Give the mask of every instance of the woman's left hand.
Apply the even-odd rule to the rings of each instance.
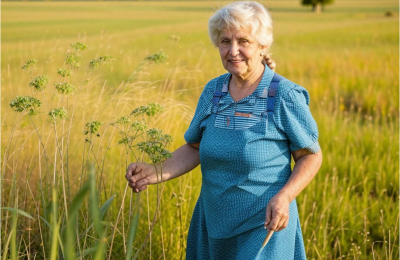
[[[290,203],[288,197],[282,193],[278,193],[270,200],[267,206],[266,211],[266,218],[264,226],[268,231],[274,230],[272,231],[280,231],[287,227],[289,220],[289,205]]]
[[[266,54],[268,55],[264,56],[264,60],[266,65],[272,70],[275,71],[276,67],[276,63],[275,62],[270,56],[270,54]]]

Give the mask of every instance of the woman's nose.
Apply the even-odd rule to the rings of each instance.
[[[230,52],[231,56],[237,56],[239,53],[239,47],[237,43],[233,42],[230,47]]]

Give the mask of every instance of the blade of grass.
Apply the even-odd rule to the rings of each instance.
[[[78,193],[74,198],[72,202],[68,213],[69,217],[69,222],[68,220],[66,231],[66,236],[65,241],[66,239],[66,245],[65,256],[67,260],[72,260],[76,259],[75,252],[75,236],[76,238],[75,230],[77,222],[77,215],[80,208],[84,201],[84,199],[86,195],[89,191],[89,184],[85,183],[82,187]]]
[[[108,210],[108,209],[111,205],[111,204],[115,198],[117,196],[113,195],[110,199],[105,202],[100,209],[100,221],[102,221],[104,219],[105,215]],[[86,230],[83,234],[87,234],[89,231],[93,226],[93,224],[91,224]]]
[[[78,259],[85,259],[85,257],[96,252],[97,250],[97,244],[96,246],[86,249],[84,249],[82,255],[77,254],[79,255],[77,255]]]
[[[55,188],[53,188],[52,197],[52,211],[51,222],[52,230],[51,235],[52,233],[51,248],[50,259],[52,260],[56,260],[57,258],[58,246],[59,238],[58,240],[59,235],[59,231],[60,223],[59,224],[57,220],[58,218],[58,197]]]
[[[34,220],[34,218],[29,214],[28,213],[17,208],[5,207],[0,208],[3,210],[7,210],[21,215],[31,219]]]
[[[94,229],[97,235],[101,236],[103,232],[103,230],[102,226],[100,222],[100,214],[98,204],[98,198],[96,188],[94,168],[94,164],[90,164],[89,167],[89,188],[90,186],[89,200],[90,214],[94,225]]]
[[[12,236],[13,230],[11,230],[5,245],[3,249],[3,256],[2,260],[6,260],[7,258],[7,254],[9,250],[8,249]]]
[[[115,199],[116,195],[114,195],[109,199],[101,206],[100,211],[100,220],[103,220],[105,216],[105,215],[114,199]]]
[[[11,214],[13,214],[12,226],[11,247],[10,245],[11,253],[11,259],[13,260],[17,260],[17,247],[16,243],[17,227],[17,222],[18,216],[17,218],[17,214],[15,211]]]
[[[132,247],[136,234],[139,220],[140,210],[139,212],[140,206],[140,193],[137,193],[135,205],[133,213],[133,218],[130,227],[128,235],[128,246],[127,251],[126,260],[130,260],[132,257],[133,251],[133,247]]]
[[[44,220],[43,221],[49,228],[51,231],[51,226],[49,222],[42,217],[40,216],[39,215],[40,219]]]
[[[106,230],[105,232],[101,223],[100,212],[98,205],[99,203],[98,193],[96,189],[96,180],[95,175],[94,168],[93,164],[90,164],[89,175],[89,182],[90,186],[89,201],[90,212],[93,223],[94,229],[99,238],[99,242],[96,247],[95,254],[93,259],[98,260],[105,258],[105,253],[106,237]]]

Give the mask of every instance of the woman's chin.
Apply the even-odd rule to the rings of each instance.
[[[246,69],[244,69],[242,68],[229,66],[226,70],[231,74],[235,76],[240,76],[246,73]]]

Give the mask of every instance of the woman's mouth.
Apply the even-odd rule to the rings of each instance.
[[[241,62],[245,60],[227,60],[231,63],[232,63],[236,64]]]

